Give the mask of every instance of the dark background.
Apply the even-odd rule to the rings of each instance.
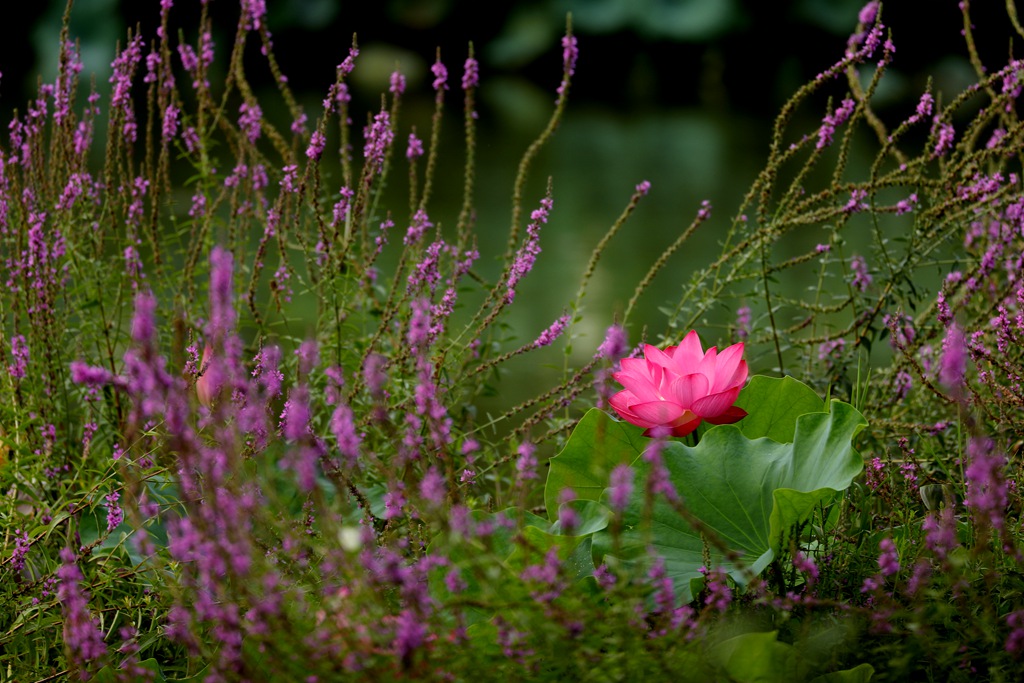
[[[322,93],[333,79],[333,66],[342,60],[355,32],[365,53],[390,58],[403,55],[403,68],[424,73],[425,63],[407,64],[429,58],[439,46],[453,78],[457,78],[468,41],[475,43],[485,76],[514,74],[549,90],[561,56],[556,44],[568,12],[572,12],[581,53],[573,99],[578,103],[600,102],[625,111],[646,107],[699,106],[770,118],[797,87],[837,60],[863,3],[858,0],[791,0],[782,3],[751,0],[538,0],[522,2],[481,2],[477,0],[266,0],[277,57],[296,90]],[[898,50],[892,71],[904,79],[881,94],[880,106],[917,100],[926,72],[935,73],[938,87],[958,88],[966,79],[961,15],[955,1],[898,0],[884,5],[883,22],[892,29]],[[55,67],[55,43],[64,1],[21,3],[18,22],[7,19],[0,28],[1,99],[7,109],[23,101],[35,82],[34,71]],[[159,0],[77,0],[72,15],[72,35],[81,39],[88,69],[109,67],[114,40],[123,40],[129,27],[140,25],[144,36],[152,35],[159,11]],[[1002,3],[989,1],[972,7],[983,56],[990,65],[1006,63],[1009,28]],[[219,50],[226,50],[234,34],[239,4],[225,0],[211,0]],[[199,0],[178,0],[171,13],[173,26],[195,26]]]

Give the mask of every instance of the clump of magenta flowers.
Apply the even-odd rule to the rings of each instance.
[[[973,44],[968,3],[963,3],[966,46],[979,80],[963,94],[923,92],[915,111],[891,123],[871,108],[872,96],[896,53],[878,2],[864,6],[843,57],[795,95],[778,119],[767,163],[726,232],[719,257],[693,271],[659,323],[630,319],[636,302],[682,244],[712,216],[706,204],[638,284],[629,304],[587,354],[564,355],[563,370],[531,398],[484,418],[475,407],[511,363],[571,338],[595,264],[651,187],[642,181],[591,256],[579,289],[549,328],[510,334],[505,319],[538,256],[557,195],[528,196],[530,163],[561,122],[578,53],[571,30],[563,39],[563,69],[548,125],[524,153],[513,187],[510,230],[497,275],[480,268],[474,213],[477,63],[470,48],[457,81],[438,56],[433,68],[434,118],[427,136],[402,127],[403,74],[396,70],[379,108],[355,126],[347,80],[360,59],[354,41],[315,113],[300,106],[274,59],[263,3],[242,1],[237,33],[227,51],[215,44],[206,2],[198,26],[175,28],[173,2],[163,0],[155,36],[129,35],[115,54],[109,97],[80,92],[81,61],[67,28],[61,36],[59,72],[11,122],[0,150],[0,239],[5,286],[0,333],[0,476],[5,544],[0,560],[0,680],[253,680],[674,679],[897,680],[916,678],[1013,680],[1024,650],[1019,491],[1024,238],[1018,105],[1024,64],[984,65]],[[857,438],[865,469],[855,484],[786,534],[780,554],[739,584],[710,558],[722,540],[707,528],[701,581],[681,587],[658,552],[631,566],[602,560],[588,533],[595,520],[570,490],[545,491],[544,460],[560,449],[586,408],[607,406],[618,361],[643,352],[627,335],[673,345],[697,325],[723,342],[744,341],[752,370],[797,378],[857,406],[871,425]],[[463,204],[456,217],[432,213],[443,110],[458,92],[465,124]],[[666,435],[653,434],[644,475],[624,464],[607,473],[608,506],[621,512],[635,492],[687,509],[658,463]],[[264,111],[246,77],[242,54],[257,43],[285,107]],[[407,176],[408,205],[388,207],[384,187]],[[795,114],[811,109],[819,126],[794,135]],[[616,517],[604,521],[613,545],[627,531]],[[858,166],[855,152],[865,147],[876,155]]]

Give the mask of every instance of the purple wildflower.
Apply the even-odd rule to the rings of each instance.
[[[386,153],[394,138],[394,132],[391,127],[389,113],[383,109],[375,117],[373,122],[365,132],[364,157],[368,165],[378,173],[382,172]]]
[[[532,348],[537,349],[551,344],[558,339],[564,331],[566,327],[571,320],[571,315],[565,313],[552,323],[533,343]]]
[[[310,142],[306,150],[306,157],[314,161],[318,161],[321,157],[326,143],[325,135],[321,131],[317,130],[312,133]]]
[[[651,441],[641,457],[644,461],[650,465],[647,481],[648,490],[654,495],[662,495],[670,502],[679,501],[679,495],[671,481],[669,472],[664,463],[662,454],[665,444],[665,437],[669,435],[670,431],[662,426],[652,428]]]
[[[165,142],[170,140],[176,136],[178,132],[179,124],[180,111],[174,104],[169,104],[164,112],[162,122],[162,135]]]
[[[479,81],[479,63],[472,57],[468,57],[465,62],[461,85],[464,90],[468,90],[477,86]]]
[[[439,508],[444,502],[446,493],[444,477],[439,472],[436,467],[431,466],[420,482],[419,490],[422,497],[431,507]]]
[[[87,664],[102,657],[107,649],[103,639],[103,632],[93,620],[88,608],[88,597],[81,587],[83,576],[76,563],[75,552],[65,547],[60,554],[62,565],[56,572],[60,582],[57,596],[62,606],[64,615],[64,640],[73,668],[77,669],[82,680],[88,680]]]
[[[922,529],[926,532],[925,541],[928,548],[939,560],[943,560],[957,547],[956,524],[953,514],[953,509],[947,506],[937,513],[929,513],[922,524]]]
[[[396,70],[390,75],[390,84],[389,88],[390,92],[396,96],[399,96],[404,93],[406,86],[406,81],[405,77],[401,72]]]
[[[349,467],[354,468],[358,463],[361,439],[357,430],[353,412],[349,406],[343,404],[337,406],[333,413],[331,421],[331,430],[337,442],[339,451],[344,456]]]
[[[427,214],[423,209],[419,209],[414,215],[410,225],[404,238],[404,244],[409,245],[413,245],[420,241],[428,229],[433,227],[433,223],[430,222]]]
[[[908,120],[909,125],[921,120],[926,119],[931,116],[934,104],[934,99],[930,92],[926,92],[921,95],[914,114]]]
[[[363,371],[364,381],[371,396],[378,398],[383,397],[384,387],[387,380],[387,376],[384,372],[387,364],[386,358],[379,354],[371,354],[364,360]]]
[[[1010,613],[1006,617],[1007,625],[1012,629],[1005,642],[1005,650],[1013,655],[1024,651],[1024,610],[1018,610]]]
[[[822,361],[826,361],[830,367],[834,366],[837,360],[841,359],[845,346],[845,338],[837,338],[837,339],[826,341],[821,343],[818,348],[818,359]]]
[[[103,386],[111,382],[112,376],[110,372],[104,368],[91,366],[81,361],[72,361],[70,365],[72,380],[74,383],[92,387]]]
[[[13,361],[7,368],[8,372],[12,379],[19,380],[25,377],[26,371],[30,356],[28,345],[23,335],[14,335],[11,340],[11,354]]]
[[[727,574],[720,568],[709,570],[705,567],[701,567],[700,572],[705,578],[705,589],[707,593],[704,599],[705,605],[720,613],[725,612],[732,599],[732,594],[727,582]]]
[[[435,78],[432,84],[433,90],[440,92],[448,88],[447,83],[448,74],[447,69],[440,60],[440,54],[438,53],[437,59],[431,67],[431,71]]]
[[[566,97],[569,83],[574,74],[579,52],[576,37],[572,35],[567,35],[562,37],[563,57],[563,78],[557,90],[560,102]]]
[[[112,532],[123,522],[124,518],[123,510],[119,504],[120,493],[113,491],[105,497],[107,512],[107,531]]]
[[[570,487],[565,487],[559,492],[557,500],[558,504],[558,521],[562,535],[572,535],[579,524],[579,518],[575,509],[568,504],[576,499],[576,492]]]
[[[267,398],[273,398],[280,394],[284,377],[279,367],[281,356],[281,350],[278,346],[262,347],[254,358],[255,365],[251,375],[258,379],[263,388]]]
[[[894,394],[898,400],[903,400],[908,396],[913,384],[912,376],[907,372],[901,370],[896,374],[893,385]]]
[[[737,330],[736,335],[740,341],[746,341],[749,337],[751,330],[751,320],[752,310],[747,306],[741,306],[736,312],[736,326]]]
[[[932,154],[932,158],[943,156],[951,149],[955,136],[955,131],[952,125],[948,123],[941,123],[938,128],[937,139]]]
[[[879,4],[877,0],[871,0],[859,11],[858,18],[859,23],[865,26],[873,24],[877,15],[878,6]]]
[[[532,442],[524,441],[519,446],[517,450],[518,456],[516,467],[520,480],[528,480],[537,478],[538,475],[536,471],[537,461],[535,454],[536,447]]]
[[[817,149],[821,149],[828,146],[832,143],[835,130],[845,122],[853,112],[855,105],[854,100],[846,97],[835,111],[825,116],[819,129],[818,134]]]
[[[887,537],[881,540],[879,544],[880,552],[878,559],[878,564],[881,574],[887,577],[895,574],[900,570],[899,556],[895,545],[891,538]]]
[[[873,279],[870,273],[865,259],[861,255],[856,255],[851,258],[850,265],[850,269],[852,274],[851,285],[858,290],[862,292],[866,291]]]
[[[615,324],[607,329],[604,340],[598,348],[597,353],[600,357],[614,361],[624,357],[628,350],[628,342],[626,330],[619,325]]]
[[[968,356],[964,334],[956,323],[952,323],[948,328],[943,343],[941,361],[939,371],[939,380],[948,388],[955,391],[960,391],[965,380]]]
[[[610,483],[608,491],[608,502],[613,511],[621,514],[625,509],[633,492],[634,470],[627,464],[620,464],[613,469],[610,475]]]
[[[20,528],[15,530],[14,534],[15,546],[11,556],[11,571],[18,574],[24,567],[26,557],[31,546],[31,540],[28,532],[23,532]]]
[[[541,250],[539,242],[541,226],[547,223],[553,203],[550,193],[541,200],[539,208],[531,212],[531,221],[527,227],[527,239],[518,252],[507,277],[505,303],[511,303],[514,299],[516,293],[515,289],[518,283],[532,268]]]
[[[245,134],[250,143],[255,143],[261,134],[261,128],[262,112],[259,106],[254,103],[243,103],[239,109],[239,117],[238,122],[239,126]]]
[[[399,614],[395,628],[394,646],[397,654],[403,662],[409,663],[414,651],[424,644],[427,634],[426,627],[420,623],[419,619],[413,610],[405,609]]]
[[[431,306],[429,300],[425,298],[420,298],[413,301],[411,305],[412,309],[412,316],[410,320],[407,340],[410,345],[417,348],[422,348],[428,345],[430,341],[431,321]]]
[[[975,521],[991,525],[995,530],[1002,531],[1005,525],[1005,512],[1008,501],[1008,489],[1004,474],[1006,459],[1004,455],[995,450],[993,442],[989,439],[976,437],[969,440],[967,450],[969,461],[965,474],[967,488],[965,504],[971,511]]]
[[[261,27],[263,18],[266,14],[266,4],[265,0],[241,0],[241,8],[245,29],[259,31]]]
[[[409,133],[408,145],[406,155],[409,160],[412,160],[421,156],[424,154],[423,143],[414,133]]]
[[[792,558],[793,565],[795,569],[804,575],[807,586],[811,586],[815,584],[819,577],[819,568],[812,558],[800,551],[797,551]]]
[[[867,192],[860,188],[856,188],[851,192],[851,196],[847,203],[843,208],[844,213],[850,214],[867,210],[869,207],[865,200],[867,196]]]

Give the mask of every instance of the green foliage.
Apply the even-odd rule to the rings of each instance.
[[[766,165],[721,236],[720,255],[681,278],[662,322],[632,319],[640,296],[668,297],[652,283],[713,215],[705,205],[640,280],[617,319],[648,341],[674,342],[694,325],[744,344],[754,375],[736,401],[748,417],[679,439],[657,439],[593,406],[606,405],[616,364],[630,349],[586,349],[572,326],[593,322],[582,304],[597,265],[650,189],[641,184],[593,251],[564,316],[547,332],[517,330],[515,285],[530,269],[557,185],[534,197],[531,163],[559,129],[576,63],[570,31],[552,117],[523,155],[513,182],[509,233],[495,274],[477,264],[475,88],[463,89],[462,206],[455,217],[434,210],[444,106],[456,87],[435,89],[423,156],[395,154],[404,90],[390,89],[358,142],[343,62],[318,120],[310,125],[278,66],[258,3],[247,3],[224,65],[186,58],[213,26],[205,3],[197,24],[176,32],[166,6],[148,60],[130,39],[115,68],[126,95],[99,110],[80,93],[74,40],[60,40],[61,78],[9,126],[0,150],[0,316],[0,525],[0,680],[495,680],[1015,680],[1024,651],[1024,585],[1020,482],[1024,291],[1020,286],[1023,140],[1016,110],[1024,69],[1018,61],[988,69],[964,28],[978,84],[963,94],[924,93],[918,113],[893,124],[871,106],[893,54],[877,17],[859,27],[839,62],[797,92],[778,118]],[[527,398],[507,398],[504,379],[528,364],[552,370]],[[246,72],[269,68],[281,107],[261,112]],[[818,128],[795,131],[798,108],[811,109]],[[91,133],[107,133],[102,164],[91,157]],[[711,27],[719,19],[708,3],[690,3]],[[1024,38],[1010,3],[1010,25]]]
[[[580,499],[594,500],[597,491],[608,487],[609,464],[631,464],[640,481],[648,480],[651,465],[641,456],[648,447],[661,452],[668,478],[682,502],[678,503],[637,486],[614,531],[605,530],[594,538],[597,556],[646,563],[652,550],[665,559],[666,569],[686,603],[691,600],[690,581],[699,578],[709,555],[714,565],[727,568],[738,582],[746,584],[749,574],[759,574],[776,556],[794,528],[807,520],[815,510],[832,502],[836,493],[848,489],[864,463],[851,442],[866,424],[860,414],[849,405],[834,400],[825,413],[820,402],[806,386],[790,378],[754,377],[741,393],[739,404],[749,409],[771,405],[787,408],[754,412],[736,425],[720,425],[705,431],[696,447],[676,441],[651,445],[637,427],[612,420],[602,411],[592,410],[580,421],[562,452],[552,460],[544,499],[553,500],[565,487],[574,490]]]

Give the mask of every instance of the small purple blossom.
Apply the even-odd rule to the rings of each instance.
[[[928,118],[932,114],[934,103],[934,99],[930,92],[924,92],[921,96],[914,115],[910,119],[911,122],[915,122],[919,120]]]
[[[24,567],[26,557],[31,546],[31,539],[28,533],[19,528],[14,531],[15,546],[10,559],[12,572],[16,573],[20,572]]]
[[[879,4],[877,0],[871,0],[859,11],[858,20],[861,25],[867,26],[873,24],[877,15],[878,7]]]
[[[532,348],[536,349],[550,345],[560,337],[571,320],[571,315],[565,314],[554,321],[532,344]]]
[[[947,332],[943,342],[942,355],[939,370],[939,379],[946,387],[959,392],[963,385],[966,373],[968,356],[965,337],[957,324],[953,323],[947,328]]]
[[[952,125],[948,123],[942,123],[938,125],[937,139],[932,154],[932,158],[944,156],[952,147],[955,136],[955,131]]]
[[[896,374],[893,385],[894,394],[898,400],[903,400],[908,396],[913,384],[913,377],[907,372],[901,370]]]
[[[238,123],[243,132],[246,136],[250,143],[255,143],[261,134],[261,128],[262,112],[259,106],[254,103],[243,103],[239,109],[239,116]]]
[[[390,116],[387,110],[382,109],[374,118],[373,122],[365,132],[364,157],[368,166],[378,173],[382,173],[386,154],[391,145],[394,138],[394,132],[391,127]]]
[[[357,429],[353,412],[348,405],[341,404],[335,407],[331,421],[331,431],[337,441],[338,449],[344,458],[348,467],[353,468],[357,466],[359,461],[361,438]]]
[[[241,0],[241,11],[245,29],[259,31],[262,25],[263,18],[266,14],[266,4],[265,0]]]
[[[325,137],[321,131],[317,130],[312,133],[310,142],[306,150],[306,157],[317,162],[321,157],[326,143]]]
[[[412,314],[409,324],[409,328],[407,336],[407,340],[410,345],[416,348],[422,348],[428,345],[430,341],[431,323],[431,316],[432,308],[428,299],[424,298],[415,299],[411,304]]]
[[[78,670],[83,681],[89,678],[87,670],[88,664],[102,657],[107,651],[102,631],[92,617],[88,608],[88,597],[81,587],[83,576],[76,563],[75,552],[65,547],[60,554],[62,564],[56,573],[60,581],[57,596],[64,612],[64,641],[73,667]]]
[[[1005,642],[1005,649],[1008,653],[1015,654],[1024,651],[1024,610],[1017,610],[1006,615],[1006,621],[1011,630]]]
[[[419,209],[414,215],[404,238],[404,244],[411,245],[418,243],[428,229],[433,227],[433,223],[430,222],[427,214],[423,209]]]
[[[72,361],[70,365],[71,376],[74,383],[92,387],[103,386],[110,383],[112,379],[111,373],[104,368],[91,366],[81,361]]]
[[[704,599],[705,605],[720,613],[725,612],[732,599],[732,593],[727,582],[727,574],[720,568],[709,570],[705,567],[701,567],[699,571],[705,578],[705,585],[706,595]]]
[[[866,260],[861,255],[856,255],[851,258],[850,265],[852,276],[850,285],[861,292],[865,292],[873,280],[868,268]]]
[[[896,214],[900,215],[912,212],[919,202],[917,193],[913,193],[907,198],[899,201],[896,205]]]
[[[849,214],[866,211],[869,207],[866,201],[867,196],[867,192],[860,188],[856,188],[851,192],[851,196],[847,203],[843,208],[843,212]]]
[[[107,532],[112,532],[124,521],[124,514],[123,510],[119,504],[120,494],[115,491],[107,495],[105,498],[107,510]]]
[[[945,506],[939,513],[932,512],[927,515],[922,525],[922,529],[926,532],[925,538],[926,546],[939,560],[943,560],[959,545],[956,533],[956,523],[951,506]]]
[[[564,100],[568,93],[567,92],[570,80],[574,74],[579,52],[576,37],[572,35],[567,35],[562,37],[563,57],[563,78],[557,90],[559,101]]]
[[[396,96],[399,96],[404,93],[406,86],[406,81],[405,77],[401,72],[397,70],[391,73],[389,91]]]
[[[180,111],[175,105],[169,104],[164,112],[162,122],[162,134],[164,141],[169,141],[177,135],[179,127]]]
[[[849,98],[845,98],[835,110],[824,118],[818,132],[818,139],[816,147],[820,149],[831,145],[835,131],[840,126],[850,117],[855,107],[855,101]]]
[[[410,160],[416,159],[424,154],[423,143],[414,133],[410,133],[409,136],[406,154],[407,158]]]
[[[432,507],[439,508],[444,502],[446,494],[445,481],[443,475],[438,471],[436,467],[432,466],[424,476],[420,483],[419,489],[421,497]]]
[[[536,471],[537,461],[535,454],[536,447],[532,442],[524,441],[519,446],[517,450],[518,456],[516,463],[516,467],[520,480],[530,480],[539,477]]]
[[[598,348],[597,355],[603,358],[614,361],[621,359],[628,351],[628,340],[627,333],[623,327],[617,324],[613,324],[607,330],[604,339]]]
[[[742,306],[736,310],[736,336],[741,341],[746,341],[750,336],[752,320],[752,312],[749,306]]]
[[[819,577],[819,568],[812,558],[802,552],[798,551],[794,555],[792,560],[794,568],[798,571],[804,574],[806,584],[810,586],[814,585],[817,581]]]
[[[994,443],[990,439],[976,437],[969,440],[967,449],[968,463],[965,473],[967,491],[965,503],[975,521],[989,526],[1001,532],[1005,525],[1006,508],[1008,503],[1008,487],[1005,476],[1006,457],[995,449]]]
[[[527,239],[517,253],[507,278],[505,302],[510,303],[514,300],[518,283],[533,267],[537,257],[541,251],[539,241],[541,227],[547,222],[553,203],[549,193],[541,200],[539,208],[531,212],[531,221],[527,228]]]
[[[900,569],[899,556],[895,545],[891,538],[886,537],[881,540],[879,544],[880,552],[878,559],[878,565],[882,575],[888,577],[897,573]]]
[[[26,369],[30,358],[29,348],[23,335],[14,335],[11,339],[11,354],[13,361],[7,368],[8,372],[12,379],[19,380],[25,377],[26,373]]]
[[[465,62],[464,66],[464,70],[461,83],[463,89],[468,90],[477,86],[479,82],[479,65],[477,60],[472,57],[468,57]]]
[[[431,67],[431,71],[435,77],[432,85],[433,89],[439,93],[448,88],[447,83],[448,74],[447,69],[441,61],[439,53],[437,59]]]
[[[625,509],[633,492],[634,472],[632,468],[627,464],[620,464],[613,469],[610,475],[610,483],[608,491],[608,502],[613,511],[621,514]]]
[[[826,361],[830,366],[834,366],[837,360],[841,359],[845,346],[845,338],[838,338],[833,340],[829,340],[821,343],[818,348],[818,359],[822,361]]]

